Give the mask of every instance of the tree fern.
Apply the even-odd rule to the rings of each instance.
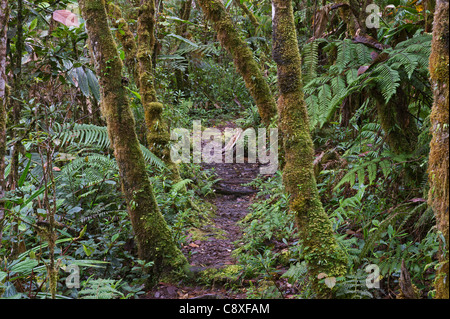
[[[374,63],[371,57],[372,49],[360,43],[354,43],[348,39],[328,43],[325,49],[329,50],[334,46],[337,50],[337,57],[328,68],[328,72],[317,77],[317,44],[315,40],[306,46],[303,52],[304,57],[305,101],[307,103],[310,117],[311,127],[321,127],[325,122],[330,120],[335,112],[350,95],[361,92],[365,88],[373,87],[380,91],[386,103],[396,94],[401,82],[406,81],[427,101],[431,100],[430,89],[428,79],[428,60],[430,52],[431,35],[419,34],[412,38],[399,43],[395,48],[388,48],[381,52],[387,54],[387,59],[383,61]],[[358,74],[358,70],[362,66],[368,67],[365,72]],[[331,86],[332,98],[329,97],[326,85]],[[328,102],[328,108],[324,107]],[[419,94],[414,94],[418,98]]]
[[[389,65],[385,64],[381,64],[374,69],[373,74],[376,78],[375,79],[380,88],[380,90],[387,103],[395,93],[400,84],[400,76],[398,71],[393,68]]]

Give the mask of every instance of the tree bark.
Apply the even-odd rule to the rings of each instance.
[[[8,0],[0,0],[0,200],[4,197],[6,189],[5,170],[5,162],[7,135],[6,127],[7,117],[6,107],[7,109],[7,86],[6,63],[7,39],[7,26],[9,18]],[[2,227],[4,215],[3,209],[4,207],[4,203],[0,201],[0,241],[1,239]]]
[[[428,171],[430,187],[428,198],[428,202],[433,208],[436,219],[437,229],[442,233],[444,241],[440,241],[439,266],[436,276],[435,286],[436,290],[436,298],[443,299],[449,299],[449,252],[448,248],[449,242],[449,14],[449,0],[438,0],[436,3],[433,26],[432,51],[430,57],[429,66],[431,81],[431,87],[433,88],[434,100],[430,117],[432,138],[430,145],[430,150]]]
[[[105,7],[105,0],[80,0],[80,5],[82,14],[85,20],[91,50],[93,54],[102,96],[101,106],[103,115],[106,119],[109,137],[119,169],[121,183],[138,248],[138,257],[148,262],[154,262],[152,269],[153,276],[150,283],[154,284],[159,279],[167,280],[176,279],[186,271],[187,261],[175,244],[170,231],[158,207],[149,178],[147,174],[144,160],[134,128],[135,122],[129,104],[126,91],[122,83],[122,72],[123,64],[119,57],[117,49],[108,25]]]
[[[252,52],[248,46],[241,38],[234,26],[231,17],[220,0],[198,0],[198,3],[206,16],[213,24],[214,28],[217,33],[218,38],[223,47],[232,55],[236,69],[243,78],[247,88],[250,94],[254,99],[257,106],[263,123],[267,126],[270,124],[272,118],[276,113],[276,103],[268,85],[260,69],[253,56]]]
[[[305,257],[313,286],[318,298],[327,298],[331,296],[331,290],[323,284],[319,282],[318,275],[323,273],[328,277],[337,277],[346,274],[346,260],[333,235],[331,222],[323,208],[318,192],[313,168],[314,150],[310,133],[308,116],[302,89],[301,66],[301,59],[298,45],[291,0],[272,0],[273,30],[273,56],[278,68],[278,82],[279,92],[278,107],[279,127],[284,138],[285,166],[283,170],[283,180],[285,188],[290,197],[290,209],[295,213],[300,234],[303,243]]]
[[[149,145],[149,149],[162,159],[169,168],[172,174],[173,180],[180,180],[178,169],[176,164],[171,161],[170,154],[170,150],[169,146],[170,140],[170,135],[168,127],[162,117],[163,108],[163,104],[158,101],[154,84],[154,80],[152,60],[153,50],[155,39],[154,33],[155,25],[155,4],[154,0],[141,0],[139,11],[137,35],[138,35],[137,50],[137,70],[139,87],[141,99],[145,114],[145,119],[148,130],[147,140]]]
[[[119,7],[112,3],[108,4],[108,11],[114,20],[112,24],[116,27],[121,26],[124,33],[117,32],[116,35],[124,48],[125,52],[125,63],[130,74],[133,74],[134,79],[139,90],[144,111],[147,130],[146,135],[149,148],[153,153],[163,160],[170,172],[173,181],[177,181],[181,180],[178,167],[170,158],[170,147],[169,149],[170,135],[169,130],[162,116],[163,108],[163,104],[158,102],[154,82],[153,66],[152,59],[155,40],[155,4],[154,0],[141,0],[138,12],[137,35],[137,42],[128,24],[122,16],[122,13]]]

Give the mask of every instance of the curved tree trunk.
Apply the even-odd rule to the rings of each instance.
[[[86,21],[86,27],[98,77],[102,96],[102,113],[106,119],[109,137],[119,169],[123,193],[125,197],[129,214],[138,246],[138,257],[148,262],[154,262],[152,283],[162,277],[167,280],[176,274],[181,274],[187,265],[187,261],[174,242],[169,229],[159,209],[153,193],[152,186],[147,175],[144,160],[134,128],[134,120],[127,97],[127,93],[122,83],[122,64],[108,24],[105,8],[105,0],[80,0],[80,5],[83,16]]]
[[[231,17],[220,0],[198,0],[198,3],[208,19],[212,22],[217,33],[218,38],[223,47],[232,55],[236,69],[243,78],[249,92],[255,101],[257,107],[262,121],[265,125],[269,125],[273,116],[276,114],[276,104],[269,87],[258,65],[253,57],[253,53],[245,42],[241,38],[239,34],[234,27]]]
[[[184,91],[187,89],[190,89],[186,86],[189,85],[188,76],[188,69],[183,70],[175,69],[175,76],[177,88],[180,91]],[[188,21],[190,17],[192,6],[192,0],[184,0],[181,4],[181,10],[180,8],[179,18],[183,20]],[[185,37],[188,29],[188,24],[181,22],[176,28],[176,34]],[[178,48],[180,43],[175,46]],[[184,53],[182,56],[186,56]]]
[[[173,181],[177,182],[181,179],[177,165],[170,159],[170,147],[169,149],[170,135],[169,130],[162,117],[163,108],[163,104],[158,102],[156,92],[154,85],[154,79],[152,58],[155,41],[154,31],[155,25],[155,4],[154,0],[140,0],[137,28],[138,39],[136,40],[128,24],[123,17],[120,8],[113,3],[109,3],[107,8],[109,13],[114,20],[113,24],[117,29],[120,25],[122,32],[116,32],[116,36],[121,43],[125,51],[125,63],[128,69],[129,73],[133,74],[134,79],[138,87],[145,115],[145,119],[147,130],[147,142],[150,150],[161,159],[162,159],[169,170]]]
[[[252,24],[255,28],[259,26],[259,23],[257,19],[253,13],[250,10],[245,3],[241,2],[241,0],[233,0],[233,3],[243,11],[248,17]]]
[[[328,277],[343,276],[346,272],[346,260],[333,235],[332,226],[319,198],[313,167],[314,151],[309,126],[309,121],[303,95],[301,73],[301,60],[298,45],[291,0],[273,0],[273,57],[278,67],[278,83],[280,94],[278,102],[279,127],[284,138],[285,166],[283,170],[283,181],[287,192],[290,196],[290,208],[296,215],[298,225],[304,248],[305,257],[313,286],[318,298],[326,298],[331,296],[331,290],[323,284],[319,283],[318,275],[323,273]]]
[[[449,299],[449,251],[448,247],[449,243],[449,0],[438,0],[436,3],[436,8],[434,16],[433,29],[432,49],[429,66],[432,85],[434,96],[434,102],[430,116],[431,124],[432,139],[430,145],[429,165],[428,169],[430,186],[430,190],[428,198],[429,203],[433,208],[436,219],[438,229],[442,234],[445,242],[441,241],[440,246],[439,261],[440,265],[437,272],[435,285],[436,291],[436,298],[443,299]]]

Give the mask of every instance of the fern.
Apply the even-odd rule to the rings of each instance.
[[[67,125],[61,125],[56,123],[54,138],[61,140],[61,145],[75,143],[88,146],[95,145],[102,149],[106,149],[110,147],[110,141],[108,135],[107,127],[98,126],[90,124],[79,124],[75,123],[73,126]],[[143,155],[146,162],[160,169],[165,169],[166,167],[163,161],[160,159],[153,153],[140,143],[140,147]]]
[[[303,49],[303,59],[302,64],[304,67],[305,71],[303,74],[303,78],[305,82],[306,83],[313,79],[317,77],[318,55],[319,40],[315,40],[305,45]]]
[[[367,298],[371,299],[375,296],[368,290],[366,283],[367,274],[360,269],[359,268],[357,273],[353,275],[349,275],[345,276],[343,283],[339,282],[336,286],[336,297],[340,298],[353,299],[367,299]]]
[[[94,280],[89,280],[84,288],[78,293],[81,299],[115,299],[123,296],[123,294],[116,289],[119,282],[115,282],[115,280],[109,279],[96,279]]]
[[[387,103],[395,93],[400,84],[400,76],[398,71],[393,68],[389,65],[385,64],[381,64],[375,68],[373,72],[375,76],[375,81],[379,86],[382,94],[385,99],[386,103]]]
[[[367,185],[371,185],[375,182],[377,175],[377,167],[379,166],[381,169],[385,178],[387,177],[391,168],[391,163],[389,159],[385,158],[375,158],[375,159],[361,163],[348,171],[334,188],[336,190],[346,183],[349,183],[352,187],[355,183],[357,178],[360,185],[364,184],[365,180],[366,172],[369,180],[369,184]]]
[[[387,48],[381,53],[386,53],[389,58],[382,62],[372,65],[372,59],[370,55],[371,49],[360,43],[354,43],[348,39],[335,41],[326,45],[324,49],[329,50],[334,47],[337,49],[337,57],[333,64],[329,66],[327,73],[317,76],[318,59],[317,42],[313,41],[306,46],[303,52],[305,87],[305,100],[308,106],[311,128],[320,127],[332,118],[335,112],[347,97],[366,88],[376,87],[381,93],[386,103],[395,95],[401,82],[408,81],[416,92],[420,93],[428,103],[432,100],[431,92],[428,80],[428,60],[431,48],[431,35],[416,35],[411,39],[401,42],[394,48]],[[368,70],[360,75],[358,75],[359,66],[371,66]],[[331,87],[332,99],[328,93],[327,87]]]
[[[185,188],[185,186],[193,182],[192,181],[191,179],[185,179],[178,182],[173,185],[172,186],[172,191],[176,193],[180,191],[181,189]]]
[[[107,148],[110,146],[110,142],[108,136],[107,128],[99,126],[88,124],[81,124],[75,123],[72,125],[61,125],[55,122],[55,138],[61,139],[61,145],[69,143],[77,142],[84,145],[91,145],[93,144],[98,146],[101,148]]]

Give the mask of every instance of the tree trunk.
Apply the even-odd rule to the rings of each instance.
[[[7,87],[6,64],[7,36],[7,25],[9,18],[8,0],[0,0],[0,241],[1,241],[1,237],[4,214],[3,209],[5,204],[1,202],[4,197],[6,189],[5,170],[5,166],[6,144],[7,140],[6,131],[7,114],[6,110],[7,104]]]
[[[154,84],[154,80],[152,60],[153,50],[155,39],[154,33],[155,23],[155,4],[154,0],[141,0],[141,5],[139,11],[137,35],[138,33],[137,54],[137,71],[141,100],[145,114],[145,119],[148,130],[147,140],[149,145],[149,149],[165,162],[171,172],[173,181],[179,181],[180,177],[177,166],[170,158],[170,150],[169,146],[170,140],[170,135],[168,127],[162,117],[163,108],[163,104],[158,101]]]
[[[212,22],[217,33],[218,38],[223,47],[232,55],[236,69],[242,76],[246,85],[258,108],[261,119],[265,125],[269,125],[273,116],[276,114],[276,104],[269,87],[260,69],[253,56],[252,52],[248,46],[241,38],[239,34],[234,27],[231,17],[220,0],[198,0],[198,3],[208,19]]]
[[[153,193],[153,189],[146,172],[145,163],[134,128],[135,122],[129,104],[126,91],[122,83],[122,64],[108,24],[105,7],[105,0],[80,0],[80,5],[83,16],[86,21],[86,27],[98,77],[102,96],[101,106],[103,115],[106,119],[109,137],[119,169],[121,183],[138,248],[138,257],[142,260],[155,262],[152,268],[153,275],[150,283],[155,284],[157,279],[171,280],[182,274],[187,265],[187,261],[175,244],[170,231],[159,209]]]
[[[433,208],[436,219],[438,229],[442,234],[445,242],[441,241],[440,245],[439,260],[440,265],[437,272],[435,284],[436,292],[436,298],[443,299],[449,299],[449,251],[448,247],[449,243],[449,14],[449,0],[438,0],[436,3],[433,26],[432,52],[431,52],[429,65],[431,80],[434,96],[434,102],[430,116],[432,139],[430,145],[430,150],[428,172],[429,176],[430,188],[428,199],[429,203]]]
[[[186,87],[189,83],[188,78],[188,69],[183,70],[176,69],[175,74],[177,89],[184,92]],[[188,21],[190,17],[192,5],[192,0],[186,0],[181,3],[181,8],[179,18],[183,20]],[[188,24],[181,22],[176,28],[176,34],[185,37],[188,29]],[[178,48],[180,43],[175,46]],[[182,56],[184,57],[187,55],[183,54]]]
[[[134,79],[139,91],[145,115],[145,119],[147,130],[147,142],[150,150],[161,159],[162,159],[169,170],[173,181],[179,181],[181,179],[177,165],[170,159],[170,147],[169,149],[170,135],[169,130],[162,117],[163,105],[158,102],[154,82],[152,58],[155,41],[154,31],[155,25],[155,5],[154,0],[140,0],[137,28],[138,39],[136,40],[128,24],[122,16],[122,12],[118,6],[112,3],[108,4],[108,11],[114,20],[113,24],[116,28],[120,26],[124,32],[117,32],[116,35],[124,48],[125,52],[125,63],[130,74],[133,74]]]
[[[273,57],[278,67],[278,85],[280,94],[278,104],[279,127],[284,138],[285,166],[283,170],[283,181],[287,192],[290,196],[290,209],[295,212],[300,234],[303,243],[305,257],[313,286],[318,298],[326,298],[331,296],[331,290],[323,284],[319,283],[318,275],[323,273],[328,277],[343,276],[346,272],[346,260],[333,235],[332,226],[319,198],[313,167],[314,150],[309,128],[309,120],[302,90],[301,67],[301,61],[293,15],[292,4],[290,0],[273,0],[272,4],[273,28]]]
[[[127,68],[130,75],[132,75],[134,80],[138,83],[138,79],[136,63],[137,46],[136,44],[135,37],[129,25],[123,17],[120,7],[110,1],[107,6],[107,10],[108,14],[112,17],[111,21],[112,25],[118,30],[115,33],[116,38],[120,41],[125,54],[124,63]]]

